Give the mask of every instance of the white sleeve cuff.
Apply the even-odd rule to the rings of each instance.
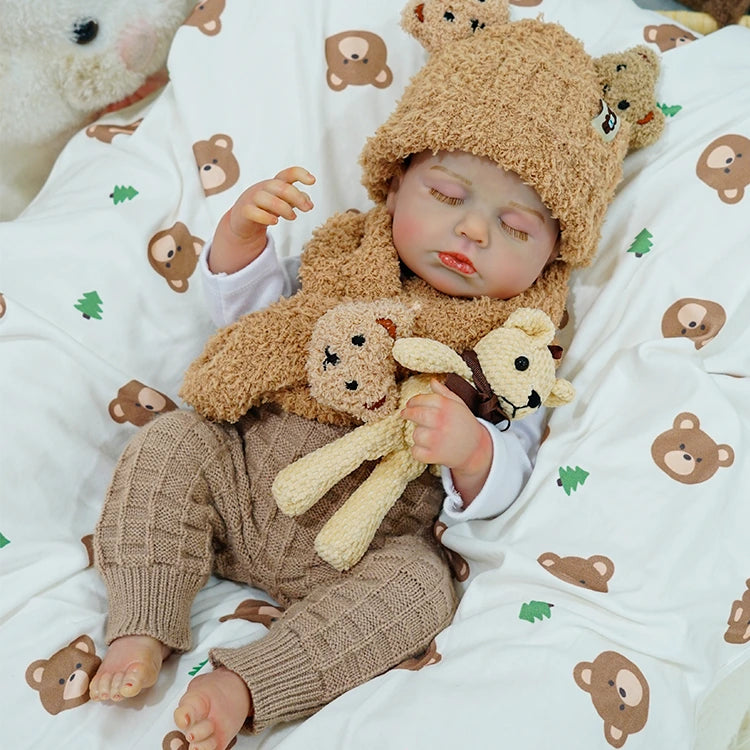
[[[502,432],[497,426],[483,420],[478,420],[488,429],[493,445],[493,456],[489,474],[483,487],[468,507],[464,509],[463,500],[454,485],[450,469],[441,465],[441,478],[446,495],[443,507],[444,514],[449,522],[491,518],[500,514],[511,506],[523,489],[532,471],[546,419],[546,410],[541,408],[538,413],[511,423],[510,428]]]
[[[231,274],[223,273],[214,274],[209,270],[207,261],[210,253],[210,245],[204,249],[199,261],[199,265],[205,300],[213,322],[219,328],[232,323],[247,313],[266,307],[284,296],[289,296],[299,288],[297,273],[299,266],[299,258],[292,258],[279,261],[272,236],[268,234],[268,239],[265,249],[256,259],[245,267]]]

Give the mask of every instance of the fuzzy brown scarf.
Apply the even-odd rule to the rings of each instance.
[[[563,315],[570,267],[560,261],[553,262],[529,290],[508,300],[455,298],[436,291],[420,278],[405,277],[392,241],[391,218],[383,204],[364,214],[348,213],[334,215],[316,231],[302,254],[300,273],[302,288],[298,293],[244,317],[216,333],[186,372],[180,395],[189,404],[209,419],[235,422],[252,407],[267,402],[276,402],[291,412],[327,423],[354,424],[352,418],[322,406],[311,397],[305,368],[311,331],[321,315],[342,302],[396,298],[417,310],[413,335],[433,338],[459,351],[473,347],[481,337],[505,321],[511,312],[520,307],[540,308],[558,325]]]

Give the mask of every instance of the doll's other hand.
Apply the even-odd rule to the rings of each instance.
[[[215,273],[221,272],[232,273],[246,266],[258,257],[266,246],[267,239],[266,234],[268,226],[277,224],[280,217],[291,221],[296,218],[295,209],[306,213],[314,207],[308,195],[294,185],[296,181],[308,186],[314,184],[316,178],[302,167],[294,166],[282,170],[274,178],[256,183],[244,191],[220,222],[215,235],[208,261],[210,270]]]
[[[461,495],[466,507],[482,488],[489,473],[493,455],[492,440],[487,430],[474,416],[463,401],[439,381],[431,379],[431,393],[414,396],[407,403],[400,415],[414,423],[412,455],[417,460],[424,463],[441,464],[451,469],[454,485]]]

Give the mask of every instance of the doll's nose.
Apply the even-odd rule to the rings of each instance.
[[[455,230],[456,234],[466,238],[483,248],[487,246],[489,241],[489,227],[487,222],[477,211],[467,211],[461,218],[456,225]]]

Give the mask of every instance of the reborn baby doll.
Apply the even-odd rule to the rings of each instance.
[[[109,591],[108,652],[91,686],[92,699],[128,699],[154,683],[168,653],[190,649],[190,606],[211,572],[263,588],[286,610],[264,637],[239,647],[212,650],[213,671],[192,681],[174,716],[193,748],[225,748],[239,729],[257,732],[272,724],[308,716],[340,694],[423,651],[451,619],[456,603],[449,567],[431,530],[444,498],[436,478],[427,472],[412,481],[384,518],[363,558],[343,574],[317,557],[313,540],[333,513],[367,477],[367,467],[356,468],[299,518],[280,513],[270,489],[281,468],[346,433],[354,420],[314,400],[306,376],[307,345],[318,318],[344,300],[394,298],[414,311],[413,335],[434,339],[460,352],[470,348],[520,307],[540,308],[557,324],[563,314],[569,269],[588,263],[596,250],[603,217],[620,177],[630,129],[604,100],[595,65],[580,43],[559,26],[535,20],[507,23],[507,5],[499,0],[452,2],[449,22],[442,1],[409,3],[403,21],[421,39],[427,23],[447,24],[444,45],[433,44],[428,62],[412,80],[392,115],[367,143],[362,155],[363,179],[376,206],[367,213],[334,215],[315,235],[302,254],[300,291],[219,331],[186,374],[182,395],[198,412],[175,411],[154,420],[127,447],[116,468],[95,534],[95,558]],[[483,475],[489,462],[506,460],[493,450],[488,430],[456,395],[437,382],[418,404],[408,403],[403,416],[415,423],[413,457],[420,462],[443,464],[468,502],[478,502],[482,483],[466,492],[458,477]],[[290,206],[310,207],[294,183],[304,172],[296,168],[245,192],[217,228],[212,254],[231,241],[266,235],[259,204],[268,198],[279,216]],[[444,412],[472,438],[469,447],[442,433],[430,448],[417,435],[436,435],[425,415]],[[432,248],[427,234],[436,228],[448,245]],[[493,14],[495,24],[478,22],[484,12]],[[520,270],[511,284],[503,270]]]

